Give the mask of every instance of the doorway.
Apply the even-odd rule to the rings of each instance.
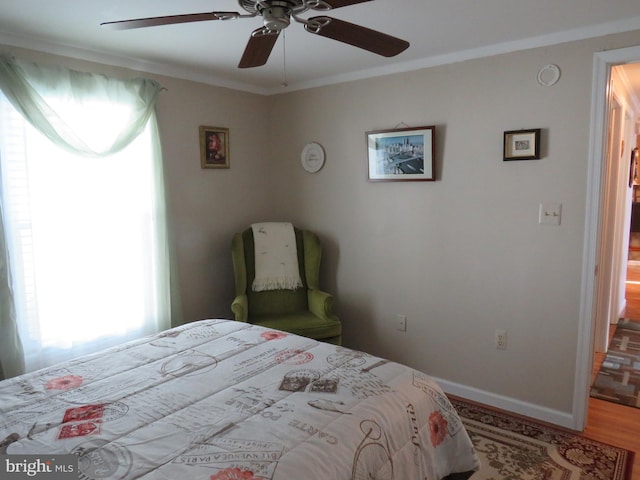
[[[638,181],[636,168],[630,160],[638,142],[638,119],[640,115],[640,76],[634,77],[640,70],[640,63],[614,66],[610,68],[609,93],[606,123],[607,127],[606,142],[605,170],[602,201],[599,246],[595,322],[594,351],[602,353],[608,349],[610,326],[617,324],[626,307],[626,291],[625,284],[630,256],[630,244],[633,230],[638,228],[638,221],[632,222],[632,216],[638,216],[638,208],[634,206],[634,194]]]
[[[608,174],[620,180],[624,167],[609,169],[606,160],[618,155],[620,159],[630,145],[627,140],[624,147],[622,142],[628,134],[622,131],[618,140],[609,134],[612,122],[627,122],[623,107],[618,113],[617,108],[622,106],[620,100],[611,94],[610,85],[613,66],[640,63],[640,46],[595,53],[594,59],[590,140],[585,227],[581,306],[574,397],[575,427],[582,431],[586,425],[592,362],[595,348],[605,348],[608,342],[609,320],[613,314],[617,319],[620,295],[624,296],[624,280],[627,270],[621,273],[627,254],[620,245],[625,239],[619,235],[625,235],[627,243],[629,232],[627,219],[620,190],[609,188],[618,180],[609,180]],[[600,252],[609,252],[608,262],[602,263]],[[610,163],[614,165],[626,165],[620,161]],[[616,231],[607,231],[610,227]]]

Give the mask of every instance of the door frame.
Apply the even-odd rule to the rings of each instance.
[[[612,67],[617,65],[640,62],[640,46],[626,48],[594,53],[591,110],[591,119],[587,176],[587,194],[585,212],[585,232],[583,242],[583,261],[576,366],[576,375],[574,386],[573,416],[576,429],[582,431],[586,427],[593,360],[594,343],[598,329],[602,330],[602,326],[596,323],[595,308],[598,293],[596,280],[600,242],[599,229],[602,213],[603,201],[604,175],[606,171],[608,112],[611,92],[609,87]]]

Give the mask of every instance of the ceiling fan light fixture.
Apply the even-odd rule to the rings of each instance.
[[[263,20],[264,27],[272,31],[281,31],[290,25],[290,12],[282,6],[273,6],[269,8],[262,10],[261,13]]]

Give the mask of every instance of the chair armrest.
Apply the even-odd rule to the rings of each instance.
[[[233,313],[236,321],[248,322],[248,300],[247,295],[243,294],[237,296],[233,301],[231,307]]]
[[[321,318],[329,319],[333,319],[333,297],[331,294],[318,290],[308,289],[308,302],[309,310],[315,315]]]

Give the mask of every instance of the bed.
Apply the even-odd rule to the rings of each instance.
[[[81,479],[323,480],[393,479],[398,480],[467,479],[480,465],[461,421],[451,403],[430,377],[416,370],[368,354],[290,334],[230,320],[214,319],[194,322],[149,337],[45,369],[0,382],[0,455],[77,454]]]

